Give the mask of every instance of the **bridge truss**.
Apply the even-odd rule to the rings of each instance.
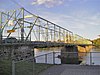
[[[6,12],[0,12],[0,43],[2,43],[2,40],[6,38],[13,37],[14,37],[22,42],[29,41],[41,41],[48,42],[46,41],[53,42],[57,42],[70,43],[85,44],[91,44],[91,40],[90,42],[89,40],[82,37],[64,28],[49,21],[43,18],[33,14],[25,9],[24,8],[20,8],[22,9],[8,11]]]

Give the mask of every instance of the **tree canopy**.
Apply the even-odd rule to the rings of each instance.
[[[100,38],[98,38],[94,40],[93,39],[93,43],[98,46],[100,46]]]

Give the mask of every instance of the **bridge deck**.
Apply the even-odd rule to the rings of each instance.
[[[62,65],[57,65],[50,68],[39,74],[40,75],[100,75],[100,64],[99,66],[95,65],[91,66],[87,66],[83,65],[85,66],[79,65],[68,65],[64,64]]]
[[[0,44],[0,46],[6,46],[4,47],[9,46],[34,46],[34,48],[40,48],[53,47],[60,47],[61,46],[62,47],[66,45],[69,46],[77,45],[80,46],[92,46],[92,44],[74,44],[76,43],[72,44],[74,43],[70,43],[56,42],[47,42],[37,41],[39,42],[33,41],[35,42],[26,42],[20,43],[22,42],[18,43],[4,43]]]

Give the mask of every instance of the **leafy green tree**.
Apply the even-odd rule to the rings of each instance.
[[[98,46],[100,46],[100,38],[98,38],[94,40],[93,39],[93,43]]]

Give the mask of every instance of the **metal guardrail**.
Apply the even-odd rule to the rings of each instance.
[[[81,61],[80,65],[100,65],[100,60],[99,62],[100,58],[100,52],[63,52],[65,53],[57,52],[51,52],[49,53],[40,55],[35,57],[36,63],[40,63],[51,64],[62,64],[61,61],[62,60],[64,59],[61,59],[65,57],[60,55],[63,54],[67,56],[67,58],[74,58],[78,58],[79,61]],[[74,54],[78,54],[78,57],[74,56],[72,56]],[[69,55],[70,53],[72,55],[70,56]],[[66,61],[70,61],[68,60],[66,59]],[[68,56],[69,56],[69,57],[68,57]]]
[[[49,53],[40,55],[35,57],[36,63],[40,63],[51,64],[55,64],[55,52],[51,52]]]

